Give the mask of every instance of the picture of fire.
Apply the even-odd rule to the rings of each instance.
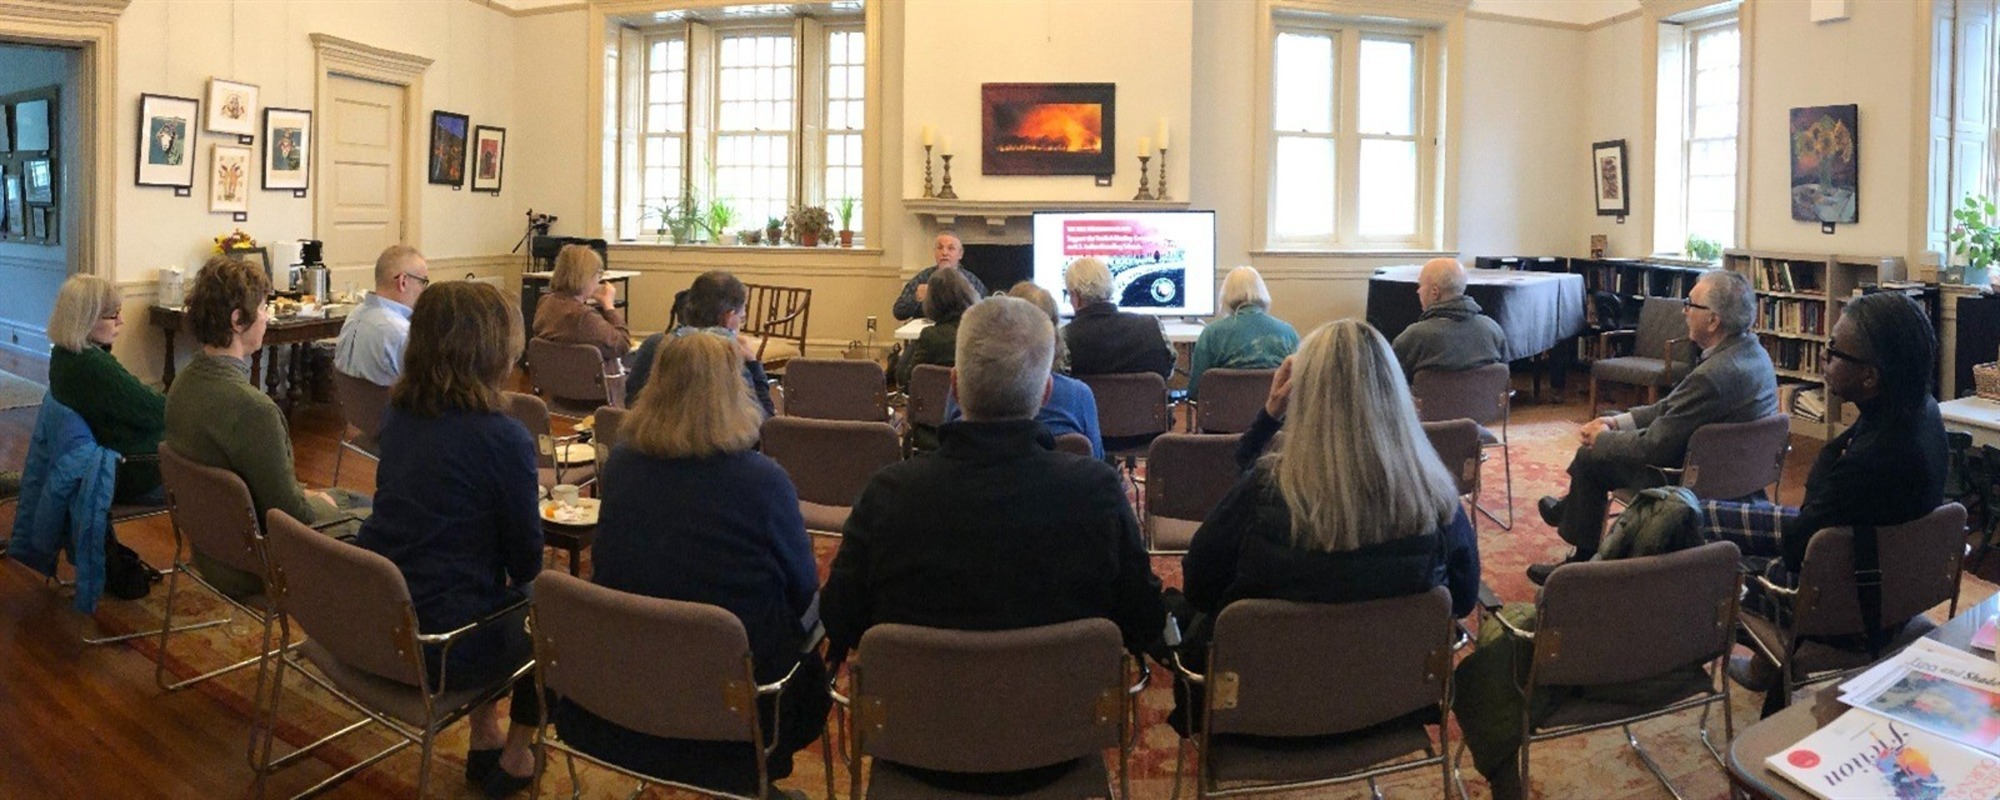
[[[995,147],[1000,152],[1100,153],[1102,149],[1103,106],[1093,103],[1047,103],[1022,106],[1003,106],[995,110],[996,122],[1001,131]]]

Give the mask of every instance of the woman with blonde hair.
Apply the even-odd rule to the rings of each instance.
[[[814,606],[819,582],[816,560],[801,517],[797,493],[781,466],[753,450],[764,416],[742,379],[742,357],[730,340],[703,330],[664,340],[648,381],[635,400],[600,478],[601,511],[594,551],[594,582],[605,587],[644,596],[708,604],[728,610],[740,619],[748,636],[758,683],[774,682],[797,669],[778,701],[760,705],[765,732],[777,742],[766,762],[773,780],[791,775],[793,755],[818,737],[828,709],[824,664],[807,646],[811,623],[802,620]],[[715,790],[752,795],[757,785],[756,751],[748,744],[662,738],[623,728],[574,705],[559,704],[554,719],[563,738],[577,748],[618,766]]]
[[[623,313],[615,305],[616,290],[612,284],[601,280],[605,270],[603,259],[591,247],[573,244],[562,247],[556,258],[549,292],[539,299],[533,322],[534,338],[569,344],[588,344],[597,347],[606,362],[622,357],[631,349],[630,333]]]
[[[110,351],[122,328],[122,295],[116,284],[95,275],[77,274],[68,278],[59,289],[46,331],[52,346],[48,369],[49,391],[54,400],[81,415],[99,444],[126,457],[155,453],[165,430],[166,396],[137,380]],[[119,502],[162,502],[164,498],[159,469],[155,462],[122,462],[118,470],[113,498]]]
[[[1463,617],[1476,604],[1479,573],[1477,542],[1451,476],[1427,441],[1394,353],[1375,329],[1355,319],[1322,324],[1306,337],[1300,351],[1278,367],[1266,405],[1243,440],[1238,458],[1255,464],[1196,531],[1183,562],[1186,602],[1196,614],[1182,655],[1204,653],[1209,622],[1228,604],[1240,599],[1263,598],[1322,603],[1343,603],[1416,594],[1442,584],[1451,590],[1454,616]],[[1288,438],[1279,450],[1257,458],[1282,425]],[[1184,726],[1184,707],[1171,720]]]
[[[1194,346],[1191,357],[1188,387],[1190,396],[1198,399],[1199,382],[1204,372],[1209,368],[1266,369],[1275,367],[1299,347],[1299,336],[1291,325],[1269,314],[1271,299],[1269,291],[1257,270],[1248,266],[1239,266],[1228,273],[1220,290],[1219,305],[1226,315],[1204,327]]]

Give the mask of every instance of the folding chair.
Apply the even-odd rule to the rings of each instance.
[[[888,420],[886,375],[881,366],[874,361],[855,359],[815,359],[793,358],[787,363],[784,381],[786,415],[818,419],[880,422]]]
[[[604,359],[601,351],[595,345],[560,343],[545,339],[529,338],[525,352],[529,380],[535,391],[543,397],[552,412],[570,419],[579,419],[599,406],[623,407],[626,371],[618,361]]]
[[[1241,434],[1169,434],[1154,439],[1148,453],[1144,526],[1149,552],[1154,555],[1184,553],[1204,519],[1238,482],[1241,476],[1234,458]]]
[[[332,484],[338,486],[345,452],[352,451],[371,460],[379,462],[379,435],[384,416],[389,404],[389,387],[377,385],[363,378],[347,374],[336,369],[332,371],[336,392],[345,424],[337,451]]]
[[[1427,422],[1467,418],[1476,424],[1482,448],[1498,447],[1502,454],[1506,493],[1504,520],[1479,504],[1477,494],[1473,494],[1473,509],[1507,530],[1511,530],[1514,507],[1510,449],[1508,445],[1513,391],[1509,366],[1505,363],[1497,363],[1473,369],[1460,371],[1424,370],[1413,377],[1410,387],[1421,420]],[[1490,428],[1496,421],[1500,427],[1497,435]]]
[[[797,489],[801,513],[808,531],[839,536],[857,497],[877,471],[900,460],[900,449],[896,433],[888,423],[813,419],[794,417],[771,417],[762,426],[762,452],[783,467]]]

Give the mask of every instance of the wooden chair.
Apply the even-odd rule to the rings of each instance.
[[[756,348],[757,356],[768,371],[782,372],[790,360],[805,356],[812,289],[746,283],[747,290],[746,319],[738,334],[749,338]]]

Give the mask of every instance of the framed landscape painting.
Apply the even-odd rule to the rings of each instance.
[[[461,187],[464,183],[469,127],[469,116],[443,111],[433,111],[430,141],[428,183]]]
[[[311,112],[307,110],[283,108],[265,108],[263,123],[263,161],[262,188],[268,190],[295,190],[308,188],[311,159]]]
[[[191,141],[198,115],[199,104],[196,99],[164,95],[142,94],[140,103],[136,184],[141,186],[192,187],[194,180],[194,161]]]

